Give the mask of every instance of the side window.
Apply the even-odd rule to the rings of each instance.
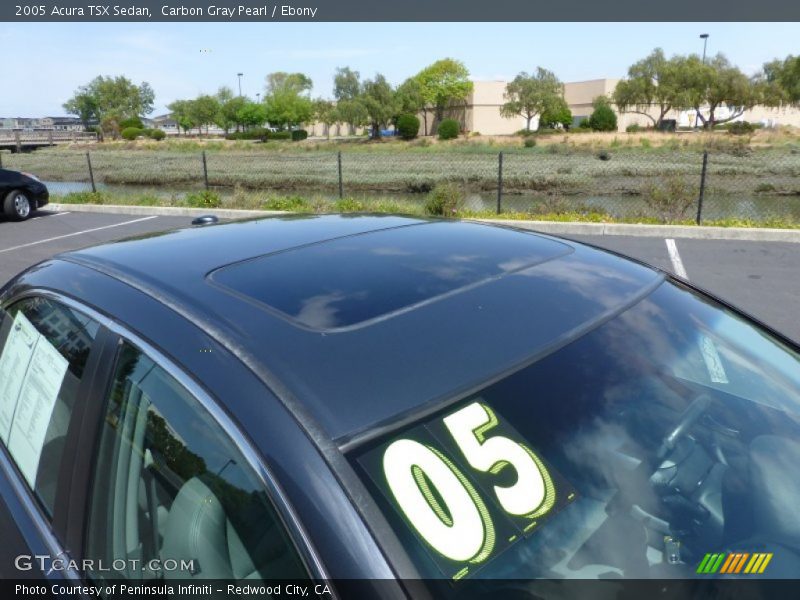
[[[64,443],[91,347],[99,327],[98,323],[81,313],[49,299],[39,297],[22,300],[9,308],[0,326],[0,439],[49,516],[53,514],[59,472],[63,456]]]
[[[141,580],[209,578],[243,579],[307,578],[307,572],[261,481],[211,414],[168,373],[135,347],[124,343],[121,349],[100,436],[90,511],[86,556],[112,568],[112,573],[86,573],[96,579],[105,577]]]

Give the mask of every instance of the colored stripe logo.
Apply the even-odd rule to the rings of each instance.
[[[696,569],[696,573],[701,574],[762,574],[773,557],[773,553],[747,553],[736,552],[732,553],[707,553],[702,560]]]

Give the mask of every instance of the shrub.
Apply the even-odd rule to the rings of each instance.
[[[753,124],[746,121],[740,121],[738,122],[733,122],[727,125],[727,129],[730,134],[735,135],[745,135],[752,134],[756,128]]]
[[[149,138],[158,141],[162,140],[166,137],[166,133],[160,129],[145,129],[144,134]]]
[[[129,127],[122,130],[120,135],[126,140],[132,141],[136,139],[140,136],[144,134],[144,130],[140,128],[133,127]]]
[[[521,129],[516,132],[515,135],[525,137],[531,136],[536,134],[536,131],[532,130],[525,129]]]
[[[537,131],[536,133],[540,135],[546,135],[558,133],[563,133],[563,130],[558,130],[554,128],[546,127],[540,127]]]
[[[272,198],[264,202],[263,208],[269,210],[294,211],[299,211],[307,207],[307,202],[304,198],[296,196],[290,196],[286,197],[280,197]]]
[[[129,128],[146,129],[143,123],[139,117],[132,117],[121,120],[118,125],[121,131],[122,130]]]
[[[593,103],[594,107],[594,111],[589,118],[589,124],[591,128],[596,131],[615,131],[617,128],[617,117],[610,105],[607,98],[601,96],[595,99]]]
[[[427,214],[437,216],[455,216],[463,202],[463,193],[460,187],[456,184],[452,182],[443,182],[437,184],[429,194],[426,201],[424,209]]]
[[[573,115],[568,107],[565,103],[560,106],[548,108],[540,115],[539,122],[539,127],[554,128],[570,129],[573,121]]]
[[[459,123],[453,119],[444,119],[440,124],[438,130],[438,136],[440,140],[448,140],[457,138],[459,134],[460,128]]]
[[[308,132],[303,129],[291,130],[291,141],[300,141],[304,140],[308,138]]]
[[[657,214],[662,221],[675,221],[685,217],[688,209],[696,203],[698,190],[683,178],[677,175],[672,175],[647,183],[642,190],[642,196],[647,206]]]
[[[591,125],[590,120],[589,118],[585,118],[580,121],[578,125],[578,129],[582,129],[586,130],[591,129]]]
[[[287,131],[279,131],[275,132],[268,132],[266,139],[271,140],[287,140],[291,139],[291,132]]]
[[[638,124],[634,123],[633,124],[629,124],[626,128],[626,132],[629,133],[636,133],[641,132],[645,130],[645,128]]]
[[[336,212],[362,212],[366,209],[364,203],[358,200],[351,198],[343,198],[345,199],[340,199],[335,202],[335,208]]]
[[[532,137],[528,137],[524,140],[523,144],[525,148],[531,148],[536,146],[536,139]]]
[[[257,127],[245,131],[233,132],[226,135],[226,139],[231,140],[257,140],[266,141],[273,133],[269,130],[262,127]]]
[[[403,114],[398,117],[397,122],[397,129],[401,138],[405,140],[410,140],[416,138],[418,134],[420,126],[420,122],[419,118],[412,114]]]
[[[597,153],[597,158],[602,161],[607,161],[611,159],[611,154],[606,150],[602,150]]]
[[[192,192],[187,194],[185,198],[187,204],[192,207],[203,208],[217,208],[221,206],[221,199],[218,193],[209,190],[205,190],[200,192]]]

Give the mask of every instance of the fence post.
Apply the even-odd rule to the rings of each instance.
[[[2,157],[3,153],[1,149],[0,151],[0,169],[4,168],[3,167],[2,161]]]
[[[700,188],[698,200],[698,205],[696,219],[696,224],[701,225],[703,203],[707,168],[708,155],[708,151],[704,149],[703,158],[701,176]]]
[[[338,178],[338,187],[339,199],[343,199],[343,188],[342,165],[342,155],[340,150],[337,154]]]
[[[204,177],[204,181],[205,189],[209,191],[209,184],[208,175],[207,162],[206,153],[203,149],[202,154],[203,171]]]
[[[86,155],[89,173],[92,191],[94,193],[96,193],[96,186],[94,177],[93,173],[93,169],[89,152],[87,152]]]
[[[21,153],[22,149],[21,139],[19,131],[15,131],[14,133],[16,149],[17,153]]]
[[[498,175],[497,198],[497,205],[496,210],[497,214],[501,214],[502,208],[503,179],[503,152],[501,151],[498,156]]]

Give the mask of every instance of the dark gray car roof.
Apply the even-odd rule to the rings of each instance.
[[[534,233],[459,221],[436,221],[390,216],[326,216],[270,218],[179,230],[64,254],[60,258],[90,266],[128,283],[202,321],[213,322],[214,329],[263,366],[280,384],[288,405],[300,405],[332,439],[342,441],[465,392],[563,345],[652,291],[664,278],[659,272],[608,253]]]

